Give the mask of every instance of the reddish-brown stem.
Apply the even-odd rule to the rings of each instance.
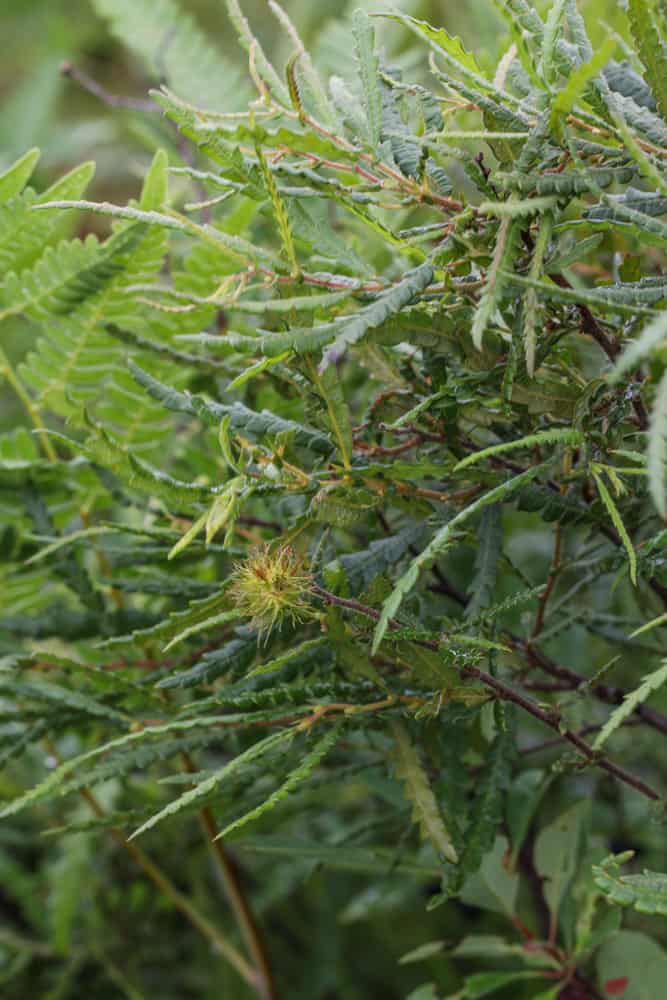
[[[567,686],[571,691],[588,685],[587,678],[568,667],[557,663],[532,644],[514,635],[510,635],[509,639],[513,646],[523,654],[531,665],[537,667]],[[592,683],[589,689],[592,694],[607,704],[618,705],[624,701],[626,694],[624,690],[614,685],[599,683]],[[635,709],[634,715],[649,726],[667,735],[667,717],[649,706],[642,704]]]
[[[363,451],[366,455],[373,456],[393,456],[398,455],[419,446],[422,442],[422,436],[418,433],[399,445],[391,446],[369,445],[363,442],[355,441],[354,446],[354,450]]]
[[[661,796],[643,780],[595,751],[586,741],[575,732],[561,727],[560,714],[558,710],[543,707],[508,684],[476,666],[469,665],[461,668],[461,674],[477,679],[500,699],[514,704],[546,726],[559,733],[561,737],[575,747],[588,762],[604,770],[651,800],[660,802]],[[341,598],[317,586],[314,592],[328,603],[347,608],[376,621],[380,618],[379,613],[355,600]],[[434,651],[439,650],[439,643],[431,640],[412,640],[417,644]],[[399,623],[391,619],[388,624],[389,631],[400,629]]]
[[[127,840],[123,832],[116,827],[110,827],[109,833],[116,843],[124,849],[142,871],[186,919],[219,953],[223,955],[249,985],[256,986],[257,978],[255,972],[238,950],[233,946],[219,930],[204,917],[176,887],[166,875],[145,853],[135,842]],[[96,816],[102,818],[107,814],[91,790],[85,787],[79,790],[81,796]],[[58,760],[59,756],[56,748],[50,741],[46,741],[48,752]]]
[[[275,984],[269,960],[259,928],[245,896],[233,865],[227,854],[222,841],[216,839],[218,831],[213,814],[208,807],[204,807],[199,814],[200,824],[204,832],[208,846],[223,884],[226,897],[233,912],[249,953],[252,957],[257,973],[257,991],[262,1000],[276,1000],[277,996]],[[183,753],[184,767],[190,773],[195,773],[197,769],[188,753]]]
[[[555,529],[554,548],[551,566],[545,586],[539,598],[536,616],[530,640],[532,642],[538,638],[544,626],[546,608],[551,595],[553,591],[560,568],[561,560],[561,526],[558,522]]]

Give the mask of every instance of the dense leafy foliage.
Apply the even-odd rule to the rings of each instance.
[[[352,10],[329,34],[341,57],[310,58],[285,9],[269,3],[293,55],[275,66],[235,0],[226,6],[249,62],[248,80],[224,73],[225,61],[175,2],[96,1],[115,33],[148,60],[155,17],[174,27],[160,70],[167,83],[150,94],[164,134],[136,198],[125,205],[85,198],[94,167],[84,163],[42,191],[29,186],[39,153],[30,150],[0,177],[0,326],[31,343],[19,364],[3,349],[0,370],[26,421],[0,435],[1,581],[0,655],[4,926],[0,946],[6,996],[164,996],[560,998],[660,996],[666,965],[664,819],[667,562],[667,280],[664,275],[667,234],[667,13],[661,0],[630,0],[625,32],[594,48],[575,0],[533,6],[521,0],[495,4],[508,30],[494,59],[401,8],[378,16]],[[110,228],[71,237],[77,216]],[[216,913],[218,883],[235,919]]]

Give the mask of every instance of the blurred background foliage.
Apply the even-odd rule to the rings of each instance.
[[[169,24],[151,39],[139,38],[134,50],[119,42],[103,12],[105,0],[2,0],[3,59],[0,65],[0,171],[31,146],[43,150],[35,183],[39,189],[81,160],[94,159],[98,167],[89,197],[122,203],[135,194],[155,148],[167,146],[172,164],[183,154],[176,132],[157,114],[108,106],[61,71],[68,62],[111,94],[145,100],[148,89],[169,75]],[[430,975],[444,986],[457,983],[453,960],[440,952],[418,967],[398,962],[404,954],[435,937],[450,943],[477,929],[489,934],[506,930],[504,916],[465,905],[441,907],[436,914],[425,913],[426,889],[417,882],[376,881],[369,890],[365,878],[348,872],[322,871],[308,858],[285,865],[282,884],[272,859],[270,891],[259,884],[252,887],[260,917],[268,919],[267,933],[294,975],[291,997],[310,997],[309,970],[301,951],[304,939],[319,963],[317,996],[335,998],[403,997]],[[99,946],[97,961],[85,968],[90,997],[141,996],[130,981],[139,964],[144,988],[153,976],[159,999],[240,997],[237,978],[219,965],[189,933],[183,939],[183,921],[138,880],[128,892],[129,869],[100,839],[72,834],[68,852],[50,854],[39,831],[26,829],[18,844],[0,834],[1,905],[31,918],[58,884],[62,887],[62,907],[72,906],[72,879],[79,888],[78,908]],[[383,9],[382,0],[353,0],[349,5],[330,0],[287,0],[285,6],[320,67],[344,74],[344,61],[352,59],[348,18],[354,8]],[[457,33],[490,64],[506,29],[491,13],[488,0],[403,0],[401,8]],[[210,84],[244,99],[244,56],[220,0],[182,0],[181,5],[204,31],[228,69],[229,77]],[[67,936],[71,923],[57,900],[48,920],[60,921],[63,937],[41,965],[33,996],[52,998],[72,996],[71,983],[83,983],[82,957]],[[178,824],[162,829],[159,856],[181,858],[182,881],[204,897],[209,893],[210,878],[195,825]],[[610,786],[608,802],[599,801],[595,827],[613,850],[624,847],[623,828],[637,828],[637,801],[622,789]],[[244,10],[275,65],[284,65],[291,53],[262,0],[244,0]],[[624,10],[618,0],[581,0],[579,5],[595,44],[612,30],[626,33]],[[328,829],[315,808],[303,821],[313,838],[348,837],[346,814],[354,814],[359,785],[350,784],[350,799],[341,798],[337,829]],[[548,559],[544,533],[530,531],[525,513],[511,545],[518,563]],[[391,55],[417,78],[424,71],[406,37],[379,23],[378,32]],[[594,641],[573,628],[559,638],[559,651],[570,664],[586,672]],[[640,846],[657,865],[665,828],[645,823]],[[23,319],[7,329],[6,350],[17,359],[27,350]],[[0,399],[0,429],[10,428],[22,417],[9,392]],[[5,968],[1,996],[18,1000],[24,980]],[[374,785],[377,802],[397,796],[394,783],[378,770]],[[656,934],[656,920],[633,913],[628,925]],[[182,970],[182,977],[166,987],[161,962]],[[135,943],[150,934],[153,949],[140,960]],[[132,901],[125,924],[118,919],[118,900]],[[128,950],[127,968],[121,972],[110,956]],[[543,816],[547,823],[567,805],[561,798]],[[663,981],[665,969],[654,964],[654,982]],[[28,939],[20,960],[33,961]],[[87,218],[71,224],[94,228],[96,221]],[[50,965],[59,948],[66,961]],[[374,822],[374,805],[368,807],[368,825]],[[460,559],[471,560],[472,552],[462,548]],[[294,893],[296,884],[307,884],[307,891]],[[363,948],[359,948],[360,922],[363,926]],[[586,779],[582,778],[580,792],[586,796]],[[513,998],[525,995],[512,986]]]
[[[169,17],[161,17],[171,4],[154,0],[155,22],[164,24],[162,35],[156,32],[153,43],[143,40],[143,58],[116,39],[103,13],[105,0],[3,0],[0,16],[4,44],[0,76],[0,169],[4,169],[29,147],[39,145],[43,154],[36,182],[45,181],[83,159],[94,158],[98,166],[92,195],[101,199],[120,200],[134,191],[158,142],[164,143],[163,131],[152,117],[109,107],[61,74],[63,64],[69,62],[103,86],[110,94],[141,97],[168,73],[170,30]],[[329,0],[289,0],[284,5],[318,65],[344,75],[345,63],[354,60],[348,17],[359,6],[371,11],[396,6],[460,35],[468,47],[492,59],[506,30],[500,18],[493,15],[486,0],[406,0],[394,5],[371,0],[350,0],[349,4]],[[227,64],[232,82],[246,79],[242,52],[221,0],[181,0],[180,8],[192,17]],[[291,54],[283,33],[279,32],[264,0],[248,0],[242,6],[257,36],[275,65],[284,65]],[[594,43],[601,41],[610,29],[624,31],[624,4],[613,0],[584,0],[580,5]],[[392,56],[401,55],[413,69],[417,68],[407,51],[410,39],[378,21],[377,32]],[[237,100],[243,99],[243,87],[238,87]]]

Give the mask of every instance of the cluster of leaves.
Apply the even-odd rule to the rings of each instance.
[[[174,5],[99,0],[97,6],[137,48],[156,6],[175,18],[165,86],[150,95],[189,150],[175,163],[157,149],[137,200],[125,205],[83,200],[94,169],[85,163],[39,194],[28,185],[39,154],[30,150],[0,177],[0,328],[19,326],[32,345],[20,365],[2,350],[0,372],[31,423],[0,435],[0,668],[3,829],[0,852],[7,918],[0,949],[8,995],[90,996],[209,995],[212,974],[233,996],[359,996],[571,998],[660,995],[667,962],[655,916],[666,913],[663,810],[667,603],[667,277],[667,14],[662,0],[629,0],[627,32],[594,51],[575,0],[555,0],[542,15],[524,0],[497,2],[508,32],[497,58],[471,55],[458,38],[407,13],[352,13],[336,28],[349,50],[334,73],[320,72],[283,7],[270,3],[294,54],[279,73],[235,0],[227,0],[257,95],[239,112],[243,83],[219,79],[211,53]],[[360,971],[368,956],[345,926],[415,912],[421,939],[384,930],[376,945],[403,958]],[[393,60],[376,41],[378,24],[390,32],[402,26],[429,57],[429,89],[412,49]],[[211,916],[208,869],[195,818],[237,923]],[[75,212],[111,217],[108,237],[68,238]],[[129,963],[126,936],[133,916],[150,945]],[[633,851],[647,871],[619,873]]]

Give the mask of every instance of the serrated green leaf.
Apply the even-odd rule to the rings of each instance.
[[[460,38],[449,34],[444,28],[435,28],[426,22],[413,17],[407,14],[383,14],[382,17],[401,23],[407,26],[417,34],[427,39],[430,45],[436,52],[444,57],[448,64],[455,68],[462,68],[477,78],[483,79],[483,74],[474,55],[465,48]]]
[[[341,735],[342,725],[338,724],[320,738],[313,747],[301,760],[297,767],[289,774],[285,780],[263,803],[226,826],[215,839],[224,838],[234,831],[257,819],[276,806],[293,791],[296,787],[308,778],[312,772],[335,745]]]
[[[281,743],[293,738],[293,730],[288,728],[272,734],[257,742],[215,772],[208,778],[183,794],[147,820],[136,830],[132,833],[129,839],[134,839],[169,817],[174,816],[214,790],[224,778],[228,777],[244,765],[258,759]]]
[[[614,732],[635,712],[636,708],[645,702],[652,694],[667,682],[667,658],[659,668],[644,677],[641,684],[633,691],[625,695],[623,701],[611,714],[595,738],[593,745],[594,750],[600,750]]]
[[[424,769],[419,759],[418,753],[411,741],[405,726],[395,720],[390,726],[394,741],[396,774],[403,781],[406,795],[413,807],[413,818],[419,825],[423,835],[431,842],[437,853],[453,864],[458,863],[458,856]]]
[[[514,748],[512,738],[508,731],[497,736],[490,750],[471,811],[471,819],[465,831],[464,840],[465,846],[461,856],[461,867],[463,872],[473,873],[478,870],[484,857],[493,847],[502,819],[505,794],[509,785]]]
[[[650,420],[647,449],[647,464],[649,488],[653,501],[657,510],[663,518],[667,520],[667,372],[665,372],[658,385]]]
[[[455,515],[432,539],[426,547],[411,563],[408,569],[397,581],[392,592],[383,604],[380,617],[374,632],[372,651],[376,652],[382,641],[390,621],[398,610],[403,600],[416,584],[422,567],[431,563],[451,544],[452,536],[455,529],[487,505],[502,501],[508,498],[517,490],[544,471],[544,466],[536,466],[497,486]]]
[[[631,581],[636,587],[637,583],[637,558],[635,550],[617,506],[605,484],[599,474],[593,472],[593,476],[598,492],[625,549],[628,557]]]
[[[580,431],[564,428],[555,428],[550,430],[540,431],[526,437],[509,442],[503,442],[470,454],[456,465],[454,471],[459,471],[488,457],[519,448],[530,448],[557,443],[574,447],[578,447],[584,444],[584,437]]]
[[[332,343],[324,352],[320,368],[322,370],[339,361],[347,349],[361,339],[369,330],[378,327],[403,309],[432,282],[434,274],[432,265],[426,262],[405,274],[402,279],[390,288],[379,294],[374,302],[350,317],[339,321],[340,329]]]
[[[363,10],[359,9],[354,12],[352,19],[352,30],[358,67],[363,89],[363,101],[368,131],[369,143],[376,152],[379,150],[382,114],[379,61],[375,52],[375,40],[373,27],[369,17]]]
[[[137,365],[130,362],[129,367],[133,377],[153,397],[165,405],[168,409],[197,416],[210,425],[218,426],[223,416],[230,415],[230,429],[254,436],[293,434],[295,442],[320,454],[331,454],[331,445],[329,439],[322,433],[266,411],[256,412],[237,402],[230,405],[213,402],[202,397],[181,392],[161,383]]]
[[[630,860],[635,852],[629,851],[622,854],[608,856],[592,869],[595,883],[610,901],[622,906],[629,906],[641,913],[653,914],[667,916],[667,875],[646,870],[641,874],[627,875],[619,875],[620,866]]]
[[[482,511],[478,536],[478,549],[475,560],[474,575],[469,590],[472,597],[466,606],[465,613],[468,618],[475,617],[484,609],[491,605],[496,582],[498,563],[502,549],[501,506],[491,505]]]
[[[486,277],[486,281],[474,315],[471,331],[472,341],[477,350],[481,350],[484,334],[499,303],[507,270],[510,266],[516,247],[516,235],[518,231],[518,225],[510,215],[504,215],[498,229],[492,261]]]

